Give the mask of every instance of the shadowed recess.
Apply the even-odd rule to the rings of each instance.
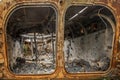
[[[99,72],[108,70],[111,64],[112,54],[113,45],[115,28],[115,23],[116,25],[115,19],[111,11],[105,7],[101,6],[93,5],[91,6],[70,6],[67,10],[65,16],[65,21],[64,40],[64,49],[65,67],[66,71],[70,73],[90,72]]]

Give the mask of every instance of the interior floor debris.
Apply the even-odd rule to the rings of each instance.
[[[44,74],[53,73],[55,69],[55,64],[53,62],[53,58],[51,54],[47,54],[49,55],[43,55],[39,56],[37,63],[36,62],[35,60],[30,60],[24,59],[23,61],[21,57],[21,61],[19,57],[19,59],[17,62],[18,57],[16,60],[16,63],[13,67],[12,69],[14,73],[21,74],[42,74],[40,73]]]

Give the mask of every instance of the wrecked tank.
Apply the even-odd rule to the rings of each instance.
[[[119,80],[120,72],[120,40],[119,36],[120,32],[120,8],[119,10],[120,4],[120,0],[0,0],[0,79],[24,79],[22,80],[37,79],[77,79],[87,80],[96,79],[112,79]]]

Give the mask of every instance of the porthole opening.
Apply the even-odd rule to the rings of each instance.
[[[113,48],[114,40],[115,24],[116,24],[114,16],[111,11],[107,8],[103,6],[91,5],[93,6],[80,6],[74,5],[67,8],[65,15],[64,40],[64,53],[65,65],[65,69],[68,73],[72,73],[91,72],[101,72],[106,71],[111,67],[112,61]]]
[[[50,74],[54,72],[56,67],[56,25],[57,17],[56,10],[51,6],[46,6],[43,5],[39,6],[23,6],[16,9],[10,13],[7,24],[6,31],[7,52],[8,62],[8,66],[10,70],[11,71],[16,74]]]

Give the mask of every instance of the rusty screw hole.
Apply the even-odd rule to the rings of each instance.
[[[3,71],[5,70],[4,67],[0,67],[2,68],[0,70]]]
[[[59,2],[61,6],[63,4],[63,0],[61,0]]]

